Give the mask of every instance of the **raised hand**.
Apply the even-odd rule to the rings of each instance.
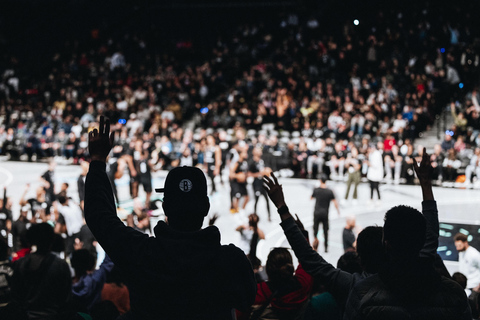
[[[267,192],[269,197],[277,208],[279,208],[286,205],[284,198],[283,190],[281,185],[278,182],[278,181],[273,172],[271,172],[271,178],[265,175],[263,177],[264,187]]]
[[[424,148],[421,162],[419,166],[414,158],[413,161],[413,167],[416,174],[419,179],[422,190],[423,200],[434,200],[432,185],[433,168],[431,162],[431,157],[427,153],[425,148]]]
[[[431,183],[432,178],[433,174],[433,168],[431,163],[431,159],[430,155],[426,153],[426,148],[424,148],[423,151],[422,159],[419,166],[415,160],[413,162],[413,167],[416,174],[420,181],[420,184],[423,185],[426,183]]]
[[[95,129],[89,133],[88,149],[92,160],[94,160],[106,162],[106,159],[113,145],[114,139],[114,133],[110,133],[110,121],[102,116],[100,118],[99,130]]]

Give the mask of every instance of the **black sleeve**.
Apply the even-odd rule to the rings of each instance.
[[[99,161],[92,161],[86,180],[85,189],[85,216],[87,224],[93,234],[109,256],[116,263],[122,264],[122,262],[128,263],[136,260],[136,256],[148,239],[149,236],[124,225],[117,215],[113,193],[110,182],[105,171],[106,164]]]
[[[232,300],[228,303],[236,309],[242,311],[246,311],[254,304],[257,291],[257,286],[254,274],[250,262],[241,250],[233,245],[224,246],[224,250],[230,251],[230,254],[227,255],[231,257],[230,263],[231,265],[229,273],[232,275],[231,292],[224,298]]]
[[[436,255],[438,246],[439,230],[438,210],[437,209],[436,201],[432,200],[427,200],[422,202],[422,212],[426,220],[426,240],[424,245],[420,253],[420,257],[429,258],[433,261]]]
[[[352,274],[348,273],[336,268],[325,260],[321,255],[312,248],[296,224],[293,218],[289,218],[281,223],[283,229],[289,243],[302,266],[305,271],[315,278],[321,281],[342,307],[346,300],[354,282],[354,278]]]
[[[82,178],[82,176],[80,176],[77,181],[77,186],[79,197],[79,201],[83,201],[85,198],[85,184]]]

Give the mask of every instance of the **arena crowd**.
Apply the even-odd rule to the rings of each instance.
[[[316,16],[292,13],[280,15],[274,24],[252,23],[241,25],[228,37],[220,36],[204,55],[192,59],[194,42],[179,40],[171,53],[158,54],[144,36],[130,33],[116,38],[94,30],[87,45],[75,40],[69,41],[47,63],[48,75],[38,82],[20,75],[18,62],[14,55],[2,55],[0,69],[3,73],[0,85],[0,154],[10,161],[48,161],[50,165],[34,198],[26,199],[28,184],[20,201],[20,212],[12,213],[12,202],[5,187],[0,217],[0,230],[5,241],[0,241],[0,286],[0,312],[19,319],[128,319],[130,307],[129,290],[122,273],[102,250],[84,220],[85,182],[91,159],[87,140],[102,115],[110,119],[115,138],[106,169],[118,209],[120,204],[115,181],[128,174],[130,180],[130,195],[136,204],[124,223],[140,232],[154,235],[148,214],[152,208],[152,172],[186,166],[200,167],[209,179],[209,192],[214,193],[220,184],[230,183],[231,212],[236,213],[248,204],[247,181],[252,178],[256,204],[261,196],[270,197],[279,210],[285,205],[265,190],[263,176],[275,172],[294,178],[316,178],[326,176],[330,179],[346,181],[356,200],[356,188],[363,180],[370,183],[372,200],[379,183],[414,183],[418,179],[424,191],[426,180],[446,186],[477,186],[480,175],[479,41],[471,14],[457,23],[449,23],[425,8],[418,12],[378,11],[375,26],[363,27],[363,21],[348,21],[330,35],[323,34]],[[344,256],[337,270],[296,236],[302,227],[282,210],[282,226],[301,264],[294,271],[290,253],[280,248],[272,251],[264,269],[255,257],[255,243],[264,236],[257,226],[258,217],[249,216],[249,226],[238,230],[248,234],[246,247],[259,284],[254,307],[236,312],[238,318],[260,319],[270,310],[279,319],[305,318],[356,319],[353,312],[360,302],[346,299],[361,274],[380,274],[379,278],[395,276],[380,268],[383,257],[370,256],[372,265],[360,264],[358,255],[367,253],[358,246]],[[450,288],[448,302],[460,308],[452,319],[467,319],[470,311],[478,319],[478,283],[463,286],[471,293],[469,302],[457,292],[459,287],[439,276],[425,279],[426,287],[433,284]],[[445,133],[442,141],[427,152],[416,142],[442,112],[450,112],[455,122]],[[81,165],[83,171],[78,180],[79,196],[69,193],[67,184],[55,185],[54,173],[57,162]],[[413,290],[414,268],[424,267],[412,262],[402,275]],[[414,171],[415,158],[430,169],[428,180]],[[436,261],[440,275],[451,277],[431,249],[425,256]],[[418,254],[399,247],[394,259]],[[337,276],[341,290],[335,291],[330,281]],[[140,185],[146,194],[145,202],[138,199]],[[370,229],[373,238],[378,237],[379,229]],[[278,189],[270,179],[269,191]],[[365,245],[373,250],[379,242]],[[391,298],[385,288],[382,298]]]

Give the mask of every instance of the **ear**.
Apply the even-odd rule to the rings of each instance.
[[[210,209],[210,205],[209,198],[207,197],[205,202],[205,206],[204,217],[207,216]]]
[[[162,203],[162,208],[164,212],[165,216],[168,216],[167,212],[168,210],[168,204],[167,206],[164,200]]]

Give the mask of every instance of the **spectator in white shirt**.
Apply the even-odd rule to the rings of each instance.
[[[457,233],[454,238],[456,248],[459,253],[459,271],[467,277],[467,289],[472,289],[480,284],[480,252],[476,249],[468,244],[468,236],[462,233]]]
[[[83,216],[82,211],[79,206],[71,200],[65,196],[62,195],[57,197],[60,204],[58,208],[58,212],[63,216],[64,221],[59,221],[59,223],[63,223],[66,227],[67,234],[66,245],[66,251],[67,257],[74,250],[74,246],[75,238],[78,238],[81,229],[84,224]]]

